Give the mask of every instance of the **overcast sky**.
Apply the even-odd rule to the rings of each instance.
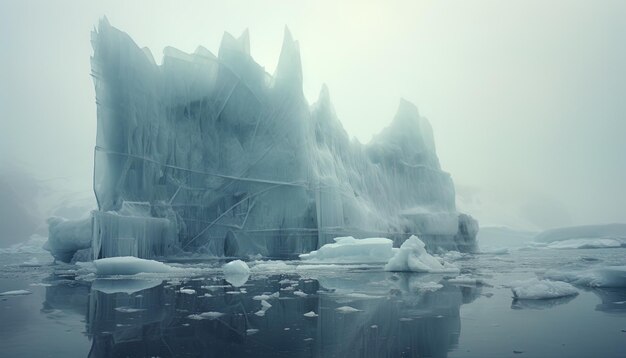
[[[466,208],[484,224],[501,224],[544,228],[572,224],[626,222],[626,159],[626,1],[585,0],[543,1],[289,1],[50,1],[0,0],[0,165],[16,164],[42,178],[63,178],[77,188],[90,188],[96,123],[95,95],[90,74],[90,31],[105,14],[112,25],[130,34],[138,45],[150,47],[158,62],[163,48],[169,45],[191,53],[199,44],[216,53],[224,30],[237,35],[249,27],[252,56],[272,74],[277,63],[285,24],[300,43],[304,77],[304,91],[310,103],[314,102],[323,83],[328,84],[335,109],[349,134],[364,142],[391,122],[401,96],[417,105],[421,114],[431,120],[442,167],[451,174],[458,188],[460,207]]]

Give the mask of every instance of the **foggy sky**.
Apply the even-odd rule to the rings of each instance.
[[[158,63],[165,45],[192,53],[199,44],[216,53],[224,30],[238,36],[246,27],[250,29],[252,57],[271,74],[277,64],[285,24],[300,43],[306,98],[313,104],[323,83],[327,84],[338,116],[349,134],[365,142],[390,123],[401,97],[413,102],[431,122],[442,167],[451,174],[457,187],[459,207],[468,210],[483,224],[492,224],[544,228],[573,224],[625,222],[626,144],[626,1],[341,1],[200,1],[196,2],[118,1],[0,1],[0,165],[15,164],[40,178],[61,180],[73,189],[90,190],[96,129],[95,96],[90,71],[90,32],[104,14],[112,25],[128,33],[140,47],[150,47]]]

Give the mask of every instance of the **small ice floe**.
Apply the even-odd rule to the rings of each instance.
[[[398,319],[400,320],[398,321],[404,322],[413,321],[413,319],[412,318],[402,317]]]
[[[317,315],[314,311],[310,311],[304,314],[303,315],[303,316],[311,318],[316,317],[318,317],[318,313]]]
[[[204,295],[198,297],[208,297],[206,298],[210,297],[213,297],[213,295],[209,293],[205,293]]]
[[[267,294],[265,293],[261,295],[257,295],[252,297],[253,300],[269,300],[273,298],[278,298],[279,296],[279,292],[276,292],[272,294]]]
[[[97,275],[134,275],[140,273],[165,273],[178,272],[182,269],[173,267],[158,261],[142,259],[136,257],[127,256],[123,257],[114,257],[99,259],[93,261]]]
[[[511,288],[514,298],[522,300],[538,300],[558,298],[577,295],[578,291],[575,287],[568,283],[560,281],[542,280],[534,278],[527,280],[514,282]]]
[[[483,248],[485,249],[481,249],[480,253],[483,254],[498,255],[502,255],[509,254],[509,249],[507,248]]]
[[[224,315],[224,314],[220,312],[208,311],[210,312],[205,312],[198,314],[192,314],[187,316],[187,318],[195,320],[200,320],[209,319],[211,320],[216,319]]]
[[[359,312],[363,311],[349,306],[342,306],[335,309],[340,313],[351,313]]]
[[[271,308],[273,306],[265,300],[262,300],[261,303],[262,308],[267,309]]]
[[[258,311],[254,313],[256,316],[263,317],[265,316],[266,310],[261,309],[261,310]]]
[[[291,328],[288,327],[284,328],[284,331],[289,331],[290,329]]]
[[[266,313],[267,310],[273,306],[268,302],[266,300],[262,300],[261,303],[261,309],[258,311],[254,313],[256,315],[260,317],[264,317]]]
[[[250,275],[250,269],[246,263],[241,260],[236,260],[229,262],[223,266],[223,269],[226,281],[230,283],[233,287],[240,287],[244,285],[247,281]]]
[[[348,237],[340,237],[334,238],[335,243],[326,244],[318,249],[307,254],[301,254],[299,259],[315,262],[338,263],[384,263],[392,257],[394,252],[392,240],[385,238],[370,238],[358,239],[350,236]]]
[[[308,337],[310,338],[305,338],[304,341],[308,341],[306,342],[311,341],[312,341],[315,339]]]
[[[299,291],[295,291],[292,293],[296,296],[303,297],[305,297],[309,295],[307,294],[302,291],[298,290]]]
[[[25,290],[13,290],[11,291],[7,291],[0,293],[0,296],[19,296],[28,295],[32,293],[32,292]]]
[[[425,248],[425,245],[417,236],[413,235],[403,243],[400,248],[384,267],[385,271],[398,271],[442,273],[445,272],[457,272],[460,270],[457,267],[444,261],[442,263],[436,258],[428,253]]]
[[[192,295],[196,294],[196,291],[194,289],[186,288],[182,288],[178,291],[182,294]]]
[[[371,325],[370,328],[375,329],[379,328],[378,327],[377,325]]]
[[[251,335],[255,334],[259,332],[259,329],[250,328],[252,329],[247,329],[246,331],[246,335]]]
[[[133,313],[145,311],[146,309],[137,308],[133,308],[125,306],[121,306],[123,307],[116,307],[115,310],[122,313]]]
[[[450,283],[459,285],[472,286],[487,285],[487,284],[483,279],[479,278],[472,277],[468,275],[459,275],[459,276],[446,280]]]

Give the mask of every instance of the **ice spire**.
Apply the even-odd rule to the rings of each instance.
[[[299,43],[293,40],[292,36],[288,28],[285,26],[283,43],[277,67],[274,75],[275,87],[292,90],[296,90],[300,93],[302,93],[302,68],[299,47]]]

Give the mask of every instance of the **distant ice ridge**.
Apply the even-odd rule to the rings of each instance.
[[[549,243],[566,240],[579,239],[584,239],[588,240],[593,239],[609,239],[619,241],[623,243],[626,242],[626,224],[616,223],[615,224],[593,225],[575,226],[552,229],[542,232],[535,237],[535,241]]]
[[[418,234],[429,250],[444,249],[465,252],[474,250],[478,222],[456,210],[454,185],[449,174],[441,170],[430,125],[413,104],[402,99],[392,123],[366,145],[350,139],[333,110],[328,89],[323,87],[318,101],[310,107],[303,95],[299,46],[287,29],[275,74],[270,75],[250,57],[249,36],[247,30],[239,39],[225,33],[217,56],[201,46],[191,55],[169,47],[165,49],[162,64],[157,65],[149,50],[139,48],[128,35],[114,28],[104,18],[92,35],[93,48],[92,69],[96,92],[98,130],[95,152],[94,187],[99,209],[93,213],[91,245],[94,258],[129,255],[147,258],[189,251],[227,257],[253,255],[291,257],[318,249],[338,236],[370,237],[387,236],[398,246],[412,234]]]

